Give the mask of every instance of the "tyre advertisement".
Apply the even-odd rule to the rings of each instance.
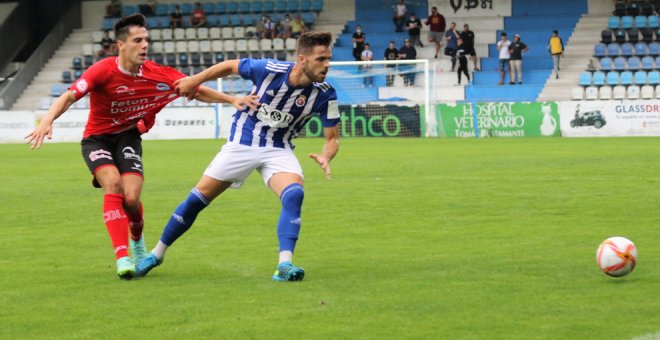
[[[568,137],[622,136],[655,136],[660,135],[660,101],[574,101],[558,103],[559,111],[561,118],[561,132],[563,136]]]
[[[560,137],[560,129],[559,116],[556,102],[524,102],[520,103],[506,102],[491,102],[489,103],[478,103],[474,106],[470,103],[463,103],[454,105],[448,104],[438,104],[435,109],[438,116],[439,127],[438,136],[442,137],[459,138],[490,137]]]
[[[346,137],[421,137],[420,106],[377,105],[340,105],[339,108],[341,114],[340,129],[341,136]],[[310,119],[300,136],[315,137],[319,137],[323,136],[321,119],[316,115]]]

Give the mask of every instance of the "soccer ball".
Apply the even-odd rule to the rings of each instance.
[[[637,250],[633,242],[623,237],[610,237],[601,243],[597,251],[596,258],[598,265],[605,274],[615,277],[620,277],[629,274],[635,268],[637,257]]]

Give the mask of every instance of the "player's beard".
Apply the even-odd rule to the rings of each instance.
[[[315,74],[314,69],[307,69],[305,66],[304,72],[307,76],[309,78],[313,80],[311,81],[318,82],[324,82],[326,77],[329,70],[328,68],[325,68],[321,70],[316,73]]]

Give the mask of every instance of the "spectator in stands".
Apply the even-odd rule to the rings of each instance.
[[[362,61],[362,52],[364,49],[366,34],[362,30],[361,25],[357,25],[355,31],[352,36],[353,48],[353,56],[356,61]]]
[[[120,0],[111,0],[109,4],[106,7],[106,17],[111,18],[116,18],[121,17],[122,8],[122,4]]]
[[[398,60],[399,54],[398,48],[396,49],[394,41],[389,41],[389,47],[385,50],[384,55],[384,60]],[[386,86],[392,86],[394,82],[396,67],[396,65],[389,65],[384,66],[387,68],[386,81]]]
[[[460,34],[461,39],[462,39],[466,55],[469,55],[473,63],[475,72],[480,70],[478,66],[476,53],[475,46],[475,37],[474,32],[470,30],[468,23],[464,24],[464,30]]]
[[[105,31],[103,37],[100,42],[102,49],[97,52],[97,57],[100,58],[104,58],[108,56],[115,55],[117,54],[117,49],[115,41],[109,36],[109,31]]]
[[[300,15],[296,15],[293,22],[291,24],[291,37],[296,38],[298,38],[301,34],[306,32],[307,30],[305,24],[302,20]]]
[[[431,43],[435,43],[435,54],[434,58],[438,59],[438,54],[440,50],[441,46],[441,42],[443,38],[445,32],[446,26],[446,21],[443,15],[438,12],[436,7],[432,7],[432,13],[428,17],[425,23],[426,25],[430,25],[430,29],[428,37],[428,41]]]
[[[363,51],[361,53],[361,60],[364,61],[372,61],[373,59],[373,53],[370,49],[370,44],[365,42]],[[364,80],[363,78],[363,83],[365,87],[373,87],[373,76],[371,76],[365,75]],[[371,71],[372,66],[370,65],[363,65],[362,69],[364,73],[370,73]]]
[[[170,14],[170,28],[173,29],[177,28],[182,27],[183,23],[183,16],[179,5],[175,5],[175,11]]]
[[[510,71],[510,54],[509,50],[511,43],[507,38],[506,32],[501,32],[501,40],[497,44],[497,48],[499,52],[500,77],[500,82],[499,80],[498,85],[503,85],[505,80],[505,73],[508,66]]]
[[[450,25],[450,29],[445,33],[445,37],[447,41],[446,46],[444,51],[444,55],[451,57],[452,65],[452,73],[455,69],[456,61],[455,55],[457,47],[458,46],[457,41],[461,34],[456,30],[456,25],[454,21]]]
[[[285,39],[291,37],[291,18],[289,14],[287,12],[284,17],[279,23],[278,28],[278,37]]]
[[[147,3],[139,5],[139,9],[140,13],[146,16],[151,16],[155,15],[156,12],[157,2],[156,0],[148,0]]]
[[[457,70],[458,82],[456,85],[459,86],[461,85],[461,81],[462,73],[466,76],[468,83],[470,82],[470,77],[468,69],[467,53],[464,42],[460,37],[457,40],[458,45],[456,51],[456,57],[458,61],[459,66]]]
[[[418,46],[423,47],[420,37],[420,32],[422,24],[421,20],[412,12],[409,18],[406,23],[406,28],[408,31],[409,37],[413,46],[420,45]]]
[[[206,15],[202,7],[201,3],[197,2],[194,9],[191,14],[190,18],[190,22],[193,27],[197,28],[201,27],[205,27],[207,22]]]
[[[258,23],[257,28],[257,32],[260,38],[265,39],[272,39],[276,37],[277,30],[276,29],[276,25],[271,19],[269,15],[263,15],[261,22]]]
[[[396,32],[403,32],[403,26],[405,22],[407,12],[407,8],[405,4],[404,0],[398,0],[397,4],[393,6],[393,20],[396,27],[395,33]]]
[[[549,40],[547,47],[549,52],[553,59],[555,75],[555,78],[558,79],[560,68],[560,58],[563,54],[564,46],[562,39],[558,35],[558,30],[553,30],[552,36]]]
[[[510,84],[514,84],[517,74],[518,84],[522,84],[522,53],[528,51],[528,46],[520,41],[520,35],[515,33],[513,42],[510,47],[510,52],[511,56],[510,61]]]
[[[416,60],[416,50],[414,46],[412,46],[410,39],[405,39],[404,46],[399,49],[399,60]],[[414,73],[415,66],[409,67],[411,66],[401,67],[401,71],[403,72],[404,86],[414,86],[415,76],[415,71]]]

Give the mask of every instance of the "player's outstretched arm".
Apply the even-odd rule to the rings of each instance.
[[[52,125],[53,121],[63,114],[76,100],[75,96],[72,91],[69,90],[64,93],[52,104],[47,113],[42,119],[38,127],[33,131],[24,137],[26,140],[26,144],[31,144],[31,149],[37,149],[42,145],[45,138],[52,139]]]
[[[178,94],[183,97],[187,97],[190,101],[194,98],[196,89],[199,85],[206,81],[222,78],[232,74],[239,74],[238,70],[239,60],[235,59],[221,62],[201,72],[189,77],[185,77],[176,81],[175,82],[176,89]]]
[[[200,86],[195,94],[195,99],[205,102],[210,103],[228,103],[234,106],[235,108],[240,110],[246,107],[255,110],[258,108],[259,102],[259,97],[255,95],[250,95],[237,97],[228,95],[222,92],[214,90],[210,88],[204,86]]]
[[[320,154],[313,153],[308,156],[315,160],[326,174],[326,179],[331,180],[331,170],[329,165],[330,161],[334,158],[338,151],[339,147],[339,129],[337,125],[333,127],[324,127],[323,131],[325,139],[322,151]]]

